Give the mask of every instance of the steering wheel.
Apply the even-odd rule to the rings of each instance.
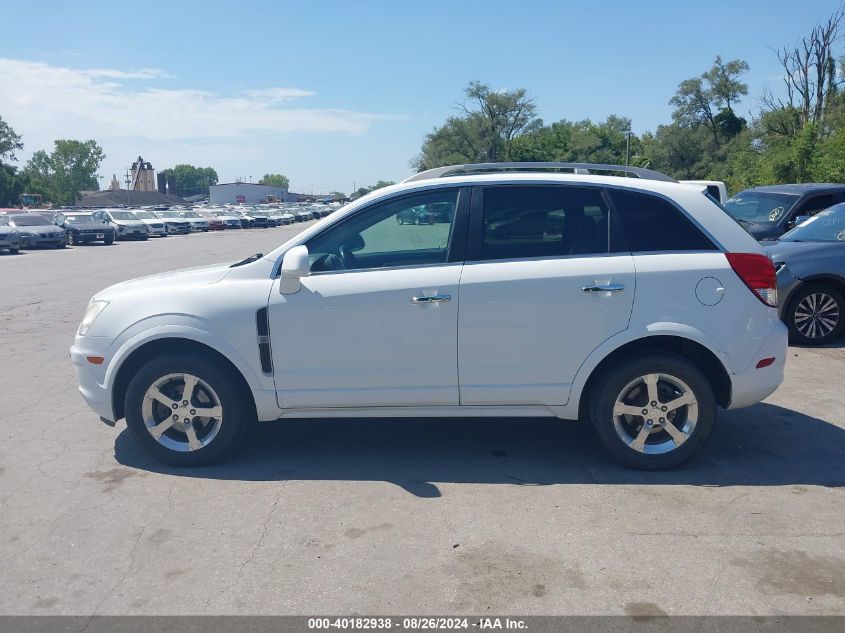
[[[351,269],[356,267],[357,260],[351,249],[348,245],[341,245],[338,249],[338,255],[341,263],[344,269]]]

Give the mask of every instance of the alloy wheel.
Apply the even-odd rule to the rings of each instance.
[[[172,373],[157,379],[146,391],[141,408],[143,421],[150,435],[160,444],[171,450],[179,452],[189,452],[198,450],[210,444],[219,433],[223,420],[222,406],[219,397],[209,384],[196,376],[186,373]]]
[[[809,339],[817,339],[830,335],[838,325],[840,318],[840,309],[835,299],[827,293],[820,291],[805,296],[796,306],[793,318],[795,327],[800,334]]]
[[[665,373],[650,373],[632,380],[619,393],[613,408],[613,422],[616,433],[631,449],[644,454],[663,454],[673,451],[689,439],[697,425],[699,412],[698,402],[694,392],[683,380]]]

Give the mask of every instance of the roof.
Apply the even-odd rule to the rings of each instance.
[[[839,190],[845,191],[845,184],[827,183],[794,183],[792,184],[784,184],[760,186],[750,189],[754,191],[773,193],[785,193],[797,195],[801,195],[808,192],[816,191]]]
[[[77,202],[79,207],[116,207],[124,205],[136,206],[184,204],[184,200],[178,196],[170,194],[162,194],[156,191],[103,190],[83,197]]]
[[[287,189],[287,187],[283,185],[279,185],[264,183],[242,182],[233,182],[231,183],[218,183],[214,185],[210,185],[210,187],[233,186],[257,186],[278,188],[283,189]]]

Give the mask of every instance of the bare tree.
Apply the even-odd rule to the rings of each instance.
[[[839,36],[839,30],[845,18],[845,5],[841,5],[824,23],[816,26],[794,46],[777,49],[776,54],[785,71],[784,78],[787,94],[787,102],[778,104],[770,95],[764,98],[764,104],[770,107],[787,105],[799,111],[801,124],[823,122],[826,108],[830,99],[842,82],[836,76],[834,59],[832,49]]]

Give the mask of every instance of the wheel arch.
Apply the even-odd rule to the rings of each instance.
[[[789,295],[786,303],[790,303],[797,293],[809,285],[827,285],[832,287],[845,297],[845,279],[836,275],[823,273],[805,277],[801,277],[801,282]]]
[[[117,421],[125,416],[124,405],[126,393],[131,378],[144,363],[159,355],[178,353],[190,353],[204,356],[218,363],[228,371],[236,380],[246,399],[255,413],[256,407],[254,395],[246,378],[237,366],[223,354],[209,345],[195,340],[179,337],[164,337],[150,340],[132,351],[119,366],[112,384],[111,393],[112,409]]]
[[[686,359],[700,366],[713,388],[717,403],[725,409],[730,405],[732,394],[732,384],[729,372],[715,353],[702,344],[689,338],[675,335],[667,335],[660,334],[640,338],[624,343],[609,353],[593,368],[580,393],[579,408],[579,415],[584,416],[589,410],[589,400],[593,389],[606,369],[615,363],[632,356],[650,352],[668,352]]]

